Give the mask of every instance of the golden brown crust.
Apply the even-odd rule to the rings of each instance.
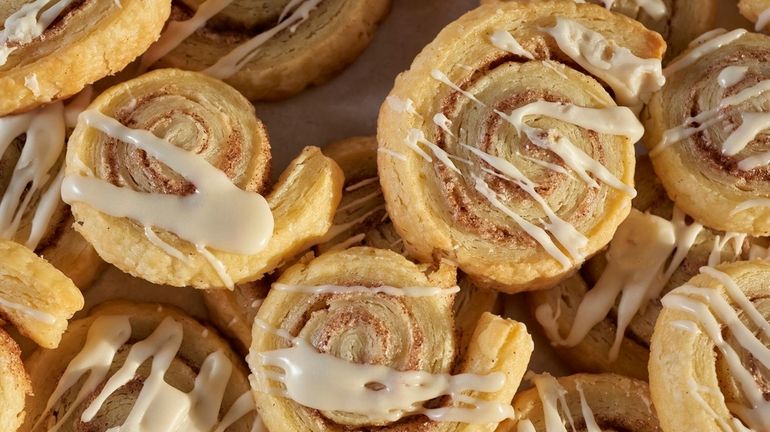
[[[159,34],[170,12],[170,0],[124,0],[119,4],[112,0],[78,1],[38,38],[12,52],[5,64],[0,67],[0,116],[26,111],[47,102],[64,99],[77,93],[87,85],[121,70],[148,48]],[[4,10],[0,15],[0,21],[4,21],[14,10]],[[37,85],[25,85],[25,80],[34,79]]]
[[[158,113],[185,112],[186,116],[170,116],[177,134],[165,138],[198,154],[228,175],[236,186],[249,191],[261,192],[269,178],[270,148],[265,128],[255,116],[253,106],[233,89],[222,82],[198,73],[167,69],[154,71],[114,87],[99,96],[90,107],[136,128],[165,128],[166,122],[155,120]],[[242,255],[212,251],[236,284],[256,280],[319,240],[330,227],[332,216],[338,204],[343,180],[339,167],[316,148],[307,147],[289,166],[266,199],[272,210],[275,222],[273,235],[265,249],[254,255]],[[132,220],[106,215],[84,203],[77,202],[72,205],[76,228],[95,248],[102,258],[129,273],[154,283],[210,289],[223,287],[224,283],[218,273],[193,245],[171,233],[157,230],[156,235],[188,257],[187,262],[171,256],[147,239],[141,226]],[[81,122],[73,133],[68,150],[66,175],[81,175],[81,162],[90,168],[96,176],[115,185],[145,192],[182,195],[194,191],[194,186],[177,174],[165,169],[142,151],[112,139]],[[186,140],[185,131],[196,137],[195,141]]]
[[[742,168],[741,163],[747,158],[770,150],[766,136],[761,133],[756,135],[745,148],[732,155],[727,154],[724,145],[733,132],[746,121],[743,117],[744,112],[762,112],[762,105],[768,94],[760,92],[738,104],[720,107],[724,99],[749,89],[767,78],[764,65],[769,59],[770,36],[747,33],[698,59],[688,66],[672,71],[665,86],[651,100],[643,116],[646,132],[643,142],[651,152],[652,163],[669,196],[679,208],[702,224],[717,230],[748,233],[757,236],[770,234],[770,207],[760,205],[738,212],[738,205],[770,197],[770,168],[762,164],[753,168]],[[746,67],[746,73],[732,85],[720,87],[718,76],[729,66]],[[672,136],[687,127],[697,115],[702,123],[695,122],[703,131],[684,135],[683,139],[671,138],[663,141],[667,132]],[[716,123],[708,119],[712,114],[721,116]]]
[[[742,15],[749,20],[754,23],[759,27],[758,21],[763,12],[766,12],[770,7],[770,1],[766,0],[738,0],[738,6],[739,10]],[[757,28],[756,31],[768,30],[766,25],[761,28]]]
[[[425,297],[393,296],[366,292],[351,294],[314,294],[278,290],[274,286],[256,317],[263,322],[254,326],[252,346],[248,360],[254,374],[264,374],[256,356],[260,353],[284,347],[287,342],[263,330],[264,325],[282,329],[306,339],[319,351],[359,363],[385,365],[398,370],[420,370],[436,373],[464,372],[486,374],[498,371],[506,374],[506,384],[502,390],[477,396],[488,400],[509,401],[523,374],[533,347],[524,325],[489,314],[482,314],[466,352],[456,358],[452,304],[452,294]],[[306,264],[299,264],[287,270],[276,282],[291,285],[340,285],[450,288],[455,282],[455,268],[443,265],[438,268],[413,264],[394,252],[370,248],[353,248],[347,250],[327,253]],[[262,393],[256,388],[255,395],[261,417],[269,428],[291,431],[334,431],[346,428],[372,428],[389,431],[492,431],[496,425],[470,425],[455,423],[435,423],[419,416],[408,417],[393,423],[374,422],[364,417],[346,412],[320,412],[301,406],[290,400]],[[356,344],[342,343],[353,329],[358,336]]]
[[[738,235],[724,244],[723,248],[715,248],[715,242],[719,239],[721,243],[726,234],[705,228],[699,232],[680,265],[676,268],[658,296],[649,300],[630,322],[620,347],[619,356],[616,360],[611,360],[609,354],[618,330],[618,300],[608,315],[595,326],[580,343],[573,347],[555,346],[556,350],[574,371],[597,372],[610,372],[646,380],[650,341],[657,317],[662,308],[660,300],[666,293],[683,284],[698,273],[698,269],[708,264],[712,253],[717,249],[719,262],[729,262],[748,258],[749,245],[755,240]],[[550,290],[528,294],[528,301],[533,311],[543,305],[549,305],[553,311],[561,311],[556,319],[560,335],[568,335],[575,321],[578,307],[591,287],[595,286],[607,267],[606,253],[601,253],[586,262],[579,275],[574,276]],[[637,161],[635,180],[638,196],[633,200],[634,211],[649,213],[668,220],[672,219],[674,204],[667,198],[665,190],[657,177],[647,156],[641,156]]]
[[[728,294],[727,284],[734,283],[736,292],[741,292],[759,315],[758,323],[766,321],[770,315],[767,284],[770,273],[770,263],[763,261],[745,261],[721,265],[709,270],[724,273],[719,278],[704,272],[692,278],[687,284],[697,291],[674,291],[667,297],[668,303],[657,320],[652,340],[649,368],[651,394],[663,427],[667,431],[692,430],[722,430],[722,426],[742,422],[750,430],[758,430],[757,425],[745,422],[754,408],[743,391],[755,386],[761,394],[767,387],[767,375],[743,341],[758,338],[758,343],[767,347],[762,331],[753,324],[745,303],[733,294]],[[750,330],[749,337],[741,339],[727,325],[736,323],[726,321],[710,296],[724,299],[727,308],[735,311],[737,319]],[[733,350],[740,368],[745,368],[748,378],[740,384],[738,372],[727,364],[725,351],[717,347],[714,336],[719,337],[723,349]],[[710,318],[714,319],[717,335],[708,331]],[[703,308],[690,309],[699,303]]]
[[[573,64],[541,29],[553,25],[556,16],[570,17],[645,58],[661,58],[666,47],[660,36],[628,18],[594,5],[576,5],[569,1],[539,2],[521,1],[483,5],[446,27],[432,43],[416,58],[410,70],[398,77],[389,99],[382,106],[378,125],[379,171],[389,213],[409,253],[425,263],[445,257],[453,261],[479,285],[508,292],[547,288],[572,274],[582,262],[564,265],[551,256],[507,213],[478,190],[476,176],[484,180],[504,206],[540,228],[545,215],[533,198],[518,186],[482,169],[490,167],[451,137],[462,133],[463,142],[512,163],[538,186],[537,191],[556,210],[556,214],[588,238],[584,251],[589,257],[606,245],[630,208],[630,196],[603,184],[591,189],[579,178],[532,163],[532,158],[565,167],[559,157],[534,145],[492,110],[508,111],[538,100],[600,108],[615,105],[596,80],[568,66]],[[535,124],[562,132],[627,185],[632,184],[634,159],[632,142],[622,137],[593,133],[548,118]],[[460,175],[435,156],[429,164],[406,143],[407,137],[419,135],[448,153]],[[529,61],[494,47],[489,39],[495,30],[508,30],[537,60]],[[485,108],[433,78],[434,71],[444,72],[451,82],[484,101]],[[430,120],[439,112],[451,121],[451,136]],[[411,100],[415,112],[402,107]]]
[[[58,346],[62,334],[67,327],[67,320],[84,307],[84,299],[81,293],[71,280],[46,261],[25,247],[12,241],[0,240],[0,315],[2,319],[11,323],[23,334],[44,348],[54,348]]]
[[[353,2],[342,0],[324,0],[310,13],[308,21],[298,26],[294,32],[282,31],[259,48],[259,53],[239,71],[225,80],[251,100],[274,100],[287,98],[312,85],[319,85],[329,80],[350,63],[366,48],[373,37],[378,24],[389,10],[391,0],[361,0]],[[159,67],[173,67],[189,70],[202,70],[211,65],[252,36],[273,27],[278,20],[281,10],[288,2],[283,1],[280,7],[265,0],[248,0],[234,3],[212,19],[209,25],[198,31],[158,62]],[[174,18],[186,19],[197,6],[195,1],[187,0],[188,7],[176,4]]]
[[[71,406],[85,380],[78,381],[73,389],[65,393],[60,401],[55,403],[49,412],[45,412],[46,405],[69,363],[82,349],[89,330],[98,318],[127,316],[131,327],[131,336],[128,343],[119,350],[110,367],[108,377],[115,373],[125,360],[129,349],[138,342],[147,338],[165,318],[170,318],[182,325],[183,337],[180,347],[165,376],[165,381],[185,393],[190,391],[205,359],[211,354],[219,352],[232,364],[232,373],[228,382],[219,414],[220,419],[237,398],[249,390],[247,371],[241,359],[213,329],[205,326],[173,306],[123,301],[113,301],[96,306],[87,317],[73,321],[56,350],[39,350],[30,355],[27,364],[35,396],[27,399],[27,417],[21,431],[40,431],[52,426]],[[148,375],[152,361],[148,361],[146,365],[139,369],[136,377],[113,394],[91,422],[85,424],[79,416],[96,394],[91,394],[79,405],[74,407],[69,421],[63,423],[60,430],[66,432],[104,430],[121,425],[134,405]],[[249,431],[255,416],[252,412],[228,429],[235,431]],[[95,392],[102,390],[100,385]]]
[[[696,2],[689,0],[662,0],[665,5],[665,14],[660,17],[653,17],[640,6],[641,2],[636,0],[617,0],[612,3],[611,10],[637,20],[650,29],[658,33],[666,40],[668,47],[665,57],[667,61],[672,59],[687,48],[688,44],[702,34],[714,27],[716,21],[717,7],[717,0],[703,0]],[[481,4],[510,0],[481,0]],[[606,4],[601,0],[588,0],[589,2],[601,5]],[[647,2],[653,4],[658,2]]]
[[[662,431],[651,402],[647,382],[612,374],[577,374],[556,379],[565,392],[563,396],[567,407],[562,404],[552,407],[560,413],[562,424],[567,425],[573,422],[577,430],[586,430],[585,412],[581,405],[581,390],[587,404],[590,408],[597,425],[601,430],[647,432],[658,432]],[[519,421],[530,421],[534,427],[534,431],[547,432],[543,403],[537,389],[531,388],[517,394],[513,404],[517,414],[516,419],[504,421],[496,432],[514,432]],[[570,413],[568,417],[566,410]]]

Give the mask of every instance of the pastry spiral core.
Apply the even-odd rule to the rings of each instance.
[[[406,379],[422,381],[424,390],[434,386],[433,379],[449,379],[452,371],[485,374],[500,372],[506,384],[488,393],[468,393],[466,397],[453,395],[470,404],[508,404],[523,372],[532,343],[521,325],[487,314],[481,318],[466,353],[457,356],[452,305],[454,293],[454,268],[444,265],[434,270],[413,264],[394,252],[368,248],[352,248],[344,251],[330,252],[306,264],[298,264],[288,270],[278,279],[258,313],[253,332],[253,340],[248,360],[254,376],[255,394],[260,414],[268,427],[294,431],[306,430],[329,431],[341,428],[365,428],[380,427],[384,430],[464,430],[471,431],[492,430],[493,425],[467,424],[453,420],[433,421],[414,414],[422,412],[421,405],[442,407],[444,398],[417,401],[405,410],[383,412],[379,405],[356,407],[357,412],[344,411],[357,392],[363,392],[361,399],[377,398],[379,392],[398,391],[398,382],[386,378],[388,374],[420,374]],[[290,363],[297,360],[299,369],[306,354],[331,363],[332,367],[324,372],[341,385],[325,394],[324,403],[337,409],[313,409],[294,401],[312,400],[302,387],[295,388]],[[343,391],[348,378],[355,380],[360,367],[370,372],[376,370],[379,378],[365,384],[366,389],[355,387]],[[480,375],[473,379],[483,381],[491,376]],[[305,385],[312,387],[314,383],[306,380]]]
[[[352,2],[344,0],[306,0],[302,1],[240,0],[227,3],[210,0],[180,0],[173,3],[172,24],[186,25],[184,21],[189,21],[204,8],[219,10],[206,23],[167,53],[150,50],[146,56],[153,57],[150,61],[159,60],[157,66],[201,71],[226,81],[251,100],[270,100],[281,99],[294,95],[308,86],[325,82],[350,63],[363,51],[373,37],[377,26],[390,7],[390,0],[364,0]]]
[[[410,254],[425,262],[444,256],[454,261],[478,284],[509,292],[532,290],[550,286],[572,273],[580,263],[606,245],[631,206],[634,163],[633,139],[639,138],[642,129],[630,109],[618,106],[595,78],[575,69],[570,56],[592,68],[600,55],[595,46],[603,47],[610,72],[620,58],[634,58],[640,69],[634,72],[639,81],[629,82],[598,72],[630,104],[637,104],[654,85],[664,45],[658,36],[629,19],[595,6],[556,1],[499,3],[484,5],[448,26],[416,59],[411,69],[399,77],[380,114],[378,133],[380,176],[390,215]],[[613,28],[634,29],[635,34],[616,33]],[[581,37],[592,40],[596,45],[580,44]]]

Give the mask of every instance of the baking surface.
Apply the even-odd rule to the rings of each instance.
[[[394,0],[392,11],[382,24],[373,42],[360,58],[339,76],[323,86],[310,89],[284,102],[256,104],[257,114],[266,125],[271,139],[274,165],[273,177],[277,178],[283,168],[307,145],[323,147],[327,143],[353,136],[374,134],[379,107],[391,88],[394,79],[399,72],[407,69],[416,55],[447,24],[478,5],[478,0]],[[126,274],[110,266],[92,288],[85,293],[86,306],[81,315],[94,305],[110,299],[129,299],[146,302],[159,302],[178,305],[192,315],[205,320],[206,312],[198,292],[194,289],[169,287],[160,288]],[[542,335],[538,325],[531,318],[521,296],[511,296],[505,315],[525,323],[535,339],[535,350],[529,367],[535,371],[548,371],[557,375],[568,373]],[[738,15],[734,0],[722,0],[719,13],[719,25],[728,28],[749,27],[749,23]]]

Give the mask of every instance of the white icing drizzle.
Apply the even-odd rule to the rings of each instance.
[[[462,174],[454,164],[450,158],[448,153],[427,139],[423,131],[412,127],[404,141],[406,145],[417,153],[428,162],[432,162],[431,156],[429,155],[419,147],[419,144],[423,144],[427,146],[440,161],[448,168],[458,174]]]
[[[666,17],[667,11],[666,5],[663,0],[633,0],[635,4],[651,17],[656,20],[660,20]],[[609,11],[614,5],[617,0],[600,0]]]
[[[648,101],[652,94],[661,88],[665,83],[660,59],[643,59],[632,53],[628,48],[617,45],[614,41],[610,41],[602,34],[589,29],[574,20],[558,17],[554,27],[543,30],[553,37],[562,51],[590,73],[608,84],[614,91],[619,103],[639,111],[644,103]]]
[[[378,153],[382,153],[394,158],[402,161],[406,161],[407,157],[403,154],[395,151],[394,150],[382,147],[378,147]]]
[[[574,178],[572,174],[568,170],[563,167],[559,165],[554,163],[550,163],[536,158],[531,157],[518,153],[516,156],[533,163],[544,168],[551,170],[558,173],[566,175]]]
[[[759,14],[757,20],[755,24],[755,31],[758,32],[762,31],[770,22],[770,7]]]
[[[23,215],[32,204],[32,200],[36,194],[41,193],[32,221],[30,233],[25,245],[34,250],[48,229],[52,217],[59,203],[58,190],[61,183],[61,176],[52,172],[65,146],[65,129],[62,104],[58,102],[28,113],[0,118],[0,156],[4,154],[13,141],[19,136],[26,134],[25,143],[6,190],[0,201],[0,238],[13,239],[19,230]],[[56,176],[45,191],[41,190],[52,176]]]
[[[607,266],[594,287],[586,293],[578,307],[574,321],[566,338],[560,335],[557,322],[560,312],[555,313],[549,303],[542,304],[535,311],[536,318],[546,331],[550,339],[555,345],[574,346],[580,343],[597,323],[605,319],[620,296],[616,335],[608,357],[614,361],[618,356],[626,329],[634,317],[650,299],[656,298],[676,270],[682,263],[703,227],[695,222],[687,226],[684,213],[676,208],[671,222],[656,216],[633,211],[619,228],[611,243],[607,257]],[[667,259],[674,254],[666,267]]]
[[[44,324],[53,324],[57,321],[55,316],[40,310],[18,303],[8,301],[0,297],[0,307],[12,310],[21,314],[31,319]]]
[[[183,253],[166,242],[161,239],[154,231],[151,226],[145,226],[144,231],[146,238],[157,247],[163,251],[167,254],[184,262],[188,263],[190,262],[189,258]]]
[[[463,95],[474,102],[482,106],[486,106],[486,104],[479,100],[476,96],[471,93],[464,90],[459,86],[452,82],[445,73],[437,69],[433,69],[431,73],[432,78],[444,84]]]
[[[578,382],[576,385],[576,389],[579,393],[581,406],[581,410],[587,432],[601,432],[601,429],[598,425],[594,416],[593,412],[588,403],[584,393],[582,383]]]
[[[630,109],[626,107],[612,106],[601,108],[590,108],[567,104],[543,101],[536,101],[515,109],[509,115],[501,111],[495,111],[515,127],[521,134],[524,124],[524,118],[528,116],[546,116],[587,129],[600,133],[625,137],[634,143],[640,140],[644,134],[644,129],[642,125]]]
[[[722,254],[725,247],[732,240],[733,256],[731,261],[736,261],[740,256],[744,242],[747,237],[747,234],[731,232],[727,232],[720,236],[715,237],[713,246],[708,259],[708,267],[714,267],[722,262]]]
[[[17,11],[12,14],[4,21],[3,28],[0,32],[0,66],[5,64],[10,54],[17,49],[19,45],[24,45],[39,37],[51,24],[74,0],[58,0],[49,8],[41,13],[41,10],[49,4],[53,0],[36,0],[32,2],[25,4]]]
[[[460,291],[459,287],[444,288],[438,287],[408,287],[400,288],[389,286],[379,286],[375,287],[357,286],[321,285],[314,286],[298,285],[292,285],[280,283],[274,283],[271,288],[278,291],[311,294],[315,295],[322,294],[343,294],[362,293],[377,294],[381,293],[389,296],[400,297],[429,297],[455,294]]]
[[[688,44],[688,48],[694,48],[718,36],[724,35],[728,31],[723,28],[717,28],[706,32],[702,34],[693,40]]]
[[[585,183],[594,188],[599,188],[598,184],[589,174],[593,174],[606,184],[629,195],[633,198],[637,193],[633,187],[625,184],[612,174],[609,170],[572,143],[569,139],[559,133],[555,130],[545,131],[524,125],[524,131],[531,142],[537,146],[552,151],[561,158],[564,163],[572,169]]]
[[[700,330],[696,323],[691,321],[683,320],[675,320],[677,321],[672,321],[668,324],[680,330],[690,333],[699,334]]]
[[[770,126],[770,113],[758,112],[745,112],[741,114],[742,120],[742,124],[734,131],[730,135],[722,144],[722,153],[728,156],[734,156],[745,148],[751,141],[755,139],[758,134]],[[754,159],[753,157],[742,160],[739,166],[748,160]]]
[[[214,431],[215,432],[225,432],[227,428],[256,409],[256,402],[255,402],[252,391],[245,391],[233,404],[228,411],[223,417],[221,421]],[[260,419],[256,417],[255,422],[252,428],[252,432],[266,430]]]
[[[744,79],[748,71],[748,67],[744,66],[726,66],[719,74],[717,80],[720,87],[724,88],[728,88],[736,84]]]
[[[758,207],[770,207],[770,199],[763,198],[761,199],[754,199],[745,201],[739,204],[731,211],[730,215],[732,216],[744,211]]]
[[[658,144],[649,153],[654,156],[669,146],[704,130],[723,119],[722,112],[725,108],[741,104],[770,90],[770,80],[763,80],[752,86],[748,87],[733,95],[722,99],[714,109],[702,112],[694,117],[687,118],[682,125],[667,130]],[[744,148],[762,129],[761,125],[766,123],[767,119],[759,113],[743,113],[744,123],[726,139],[722,146],[723,152],[727,155],[734,155]],[[754,164],[759,159],[747,158],[748,162],[742,161],[744,167]],[[696,124],[698,126],[690,126]]]
[[[386,99],[387,104],[392,110],[400,113],[404,113],[417,114],[414,103],[410,98],[402,99],[393,95],[389,95]]]
[[[537,431],[533,423],[528,419],[522,419],[517,422],[517,432],[537,432]]]
[[[623,183],[603,166],[593,159],[563,136],[554,136],[556,131],[547,132],[527,126],[524,122],[526,116],[546,116],[605,134],[624,136],[633,142],[639,141],[644,134],[644,128],[632,110],[626,107],[613,106],[602,108],[589,108],[572,105],[542,101],[537,101],[515,109],[509,114],[496,110],[497,114],[514,126],[519,133],[524,132],[534,144],[554,152],[591,187],[599,186],[586,172],[590,172],[611,187],[622,191],[634,197],[636,193],[634,188]],[[434,78],[479,104],[486,106],[471,94],[449,80],[445,74],[435,69],[431,72]],[[405,143],[428,161],[432,161],[430,157],[415,144],[424,140],[424,135],[420,130],[411,129]],[[541,133],[546,133],[547,140],[540,137]]]
[[[465,147],[492,167],[506,176],[535,200],[544,212],[550,223],[544,223],[545,227],[569,253],[576,262],[584,261],[586,255],[583,251],[589,243],[588,239],[573,226],[559,217],[548,204],[546,200],[536,190],[537,185],[529,179],[513,164],[502,158],[488,154],[474,147],[465,145]]]
[[[748,32],[744,29],[737,29],[726,33],[719,30],[712,31],[702,36],[694,41],[691,49],[671,63],[663,70],[663,74],[668,78],[675,73],[695,63],[698,59],[732,43]]]
[[[770,423],[770,402],[765,400],[763,392],[748,369],[744,366],[738,353],[723,337],[723,327],[727,328],[740,346],[748,351],[754,358],[766,368],[770,366],[770,350],[741,320],[733,305],[742,310],[744,316],[757,326],[762,339],[770,337],[770,325],[729,275],[710,267],[702,267],[700,272],[718,281],[723,288],[729,301],[714,289],[685,285],[674,290],[663,298],[664,307],[689,313],[699,328],[715,345],[725,360],[732,376],[750,406],[730,406],[731,411],[753,430],[765,430]]]
[[[568,268],[571,264],[570,260],[556,245],[545,230],[531,223],[509,208],[503,203],[497,195],[481,177],[472,174],[475,189],[491,203],[496,208],[509,217],[529,235],[542,246],[547,253],[561,264],[564,268]]]
[[[514,38],[510,32],[501,29],[494,31],[490,38],[491,43],[497,48],[528,59],[533,60],[535,58],[530,52],[523,48],[519,42]]]
[[[303,339],[290,337],[286,332],[273,330],[266,322],[256,319],[255,327],[274,332],[290,340],[292,347],[263,352],[252,352],[247,359],[256,376],[256,390],[288,398],[308,408],[324,411],[342,411],[365,416],[375,421],[393,422],[410,415],[424,415],[434,421],[478,424],[497,423],[513,416],[513,409],[509,403],[486,400],[464,394],[471,391],[488,393],[499,391],[505,384],[505,375],[499,372],[487,375],[465,374],[453,375],[432,373],[421,371],[399,371],[383,365],[358,364],[320,352]],[[455,405],[439,408],[426,408],[421,404],[441,396],[450,396]],[[373,391],[371,383],[379,384],[385,389]],[[267,367],[278,368],[281,372],[268,372]],[[282,384],[282,389],[271,385],[271,381]]]
[[[282,18],[277,25],[255,36],[218,60],[215,64],[214,64],[202,72],[220,79],[225,79],[231,77],[241,69],[259,53],[259,48],[278,34],[284,30],[288,29],[293,33],[298,26],[308,20],[310,12],[316,8],[323,0],[306,0],[298,1],[294,0],[289,3],[281,14]],[[292,11],[290,15],[288,11]]]
[[[232,291],[235,285],[233,280],[229,274],[226,267],[223,262],[214,255],[205,247],[201,245],[196,245],[196,249],[200,255],[205,258],[216,272],[218,276],[226,288]]]
[[[356,190],[360,189],[371,184],[377,183],[379,181],[379,177],[375,176],[375,177],[368,178],[360,181],[351,185],[345,187],[345,191],[348,192],[352,192]]]
[[[360,245],[366,238],[366,233],[359,233],[349,238],[342,242],[341,242],[329,249],[329,251],[337,251],[344,250],[356,245]]]
[[[435,124],[445,132],[449,135],[454,137],[455,136],[452,132],[450,128],[452,123],[450,119],[446,117],[445,113],[440,112],[435,114],[432,120],[434,124]]]
[[[547,373],[537,375],[530,372],[526,377],[534,384],[541,402],[545,424],[545,432],[567,432],[566,424],[570,424],[572,431],[576,431],[575,422],[566,399],[567,391],[556,379]],[[581,412],[587,432],[602,432],[587,401],[581,383],[576,383],[576,389],[580,397]],[[517,426],[517,432],[527,432],[536,430],[529,419],[520,419]]]
[[[47,403],[45,412],[34,429],[66,392],[79,382],[84,381],[73,403],[66,408],[55,425],[49,431],[56,432],[79,406],[101,386],[99,393],[93,398],[81,416],[81,422],[90,422],[98,414],[107,398],[134,378],[139,367],[149,359],[153,358],[151,371],[144,381],[143,386],[124,424],[111,430],[120,431],[150,430],[208,432],[218,425],[223,429],[218,421],[218,415],[232,370],[232,365],[227,357],[219,350],[206,357],[196,378],[194,388],[188,394],[167,384],[164,377],[182,345],[183,329],[181,324],[168,317],[147,338],[132,345],[122,366],[107,378],[111,366],[119,349],[127,343],[132,333],[129,317],[123,316],[104,316],[96,318],[90,328],[83,348],[70,362]],[[255,408],[248,409],[243,395],[224,416],[230,425]]]
[[[247,255],[255,254],[264,249],[272,235],[274,222],[272,213],[266,200],[259,194],[244,191],[235,186],[225,174],[200,157],[177,147],[147,131],[128,128],[114,119],[94,110],[87,110],[81,116],[81,121],[113,138],[132,144],[170,167],[195,185],[198,192],[187,196],[144,193],[125,188],[118,187],[100,179],[80,176],[66,176],[62,188],[62,197],[67,203],[84,202],[101,211],[116,217],[129,217],[145,226],[160,227],[196,245],[200,251],[209,246],[228,252]]]
[[[369,210],[358,218],[352,221],[347,222],[340,224],[336,224],[332,226],[329,230],[318,242],[318,244],[326,242],[331,240],[335,238],[342,233],[355,226],[365,221],[378,211],[385,210],[385,205],[383,204]]]
[[[145,70],[160,59],[169,53],[196,31],[205,26],[207,21],[227,7],[233,0],[207,0],[200,4],[192,17],[184,21],[178,21],[170,20],[167,24],[159,39],[154,43],[150,47],[141,58],[141,63],[140,70]]]
[[[343,212],[347,210],[354,209],[361,205],[371,201],[376,198],[382,195],[382,191],[383,190],[379,189],[369,194],[351,201],[337,208],[337,212]]]

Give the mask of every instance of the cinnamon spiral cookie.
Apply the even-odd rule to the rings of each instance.
[[[160,66],[200,71],[228,82],[251,100],[282,99],[293,95],[312,84],[320,84],[330,79],[357,57],[373,38],[377,25],[389,9],[390,0],[237,0],[233,1],[213,0],[175,0],[172,18],[160,40],[145,54],[143,61],[145,67],[155,64]]]
[[[44,103],[69,97],[77,93],[87,85],[121,70],[147,49],[158,36],[170,12],[170,0],[55,0],[9,0],[0,5],[0,95],[0,116],[28,110]]]
[[[467,350],[457,358],[452,303],[456,290],[454,268],[443,265],[433,269],[412,263],[394,252],[369,248],[354,248],[343,251],[327,253],[309,263],[293,266],[280,277],[257,314],[248,362],[255,377],[253,383],[259,413],[269,429],[288,431],[323,431],[350,430],[493,431],[500,420],[512,415],[509,404],[523,374],[533,347],[531,339],[522,324],[488,314],[482,315]]]
[[[415,60],[410,70],[399,77],[380,114],[378,131],[380,176],[389,213],[410,254],[427,263],[443,256],[455,261],[478,284],[509,292],[549,287],[573,273],[585,259],[604,247],[629,211],[633,195],[634,143],[644,131],[629,107],[618,107],[596,79],[572,67],[576,62],[614,89],[621,103],[638,108],[660,82],[660,61],[665,45],[660,36],[636,22],[595,5],[558,1],[546,2],[526,1],[483,5],[447,27]]]
[[[701,431],[766,430],[770,427],[768,404],[766,396],[770,358],[768,348],[770,333],[768,298],[768,279],[770,275],[770,263],[759,261],[725,264],[715,267],[703,267],[700,274],[664,297],[663,302],[664,307],[655,326],[652,342],[649,368],[652,397],[664,430],[669,431],[697,430]]]
[[[26,336],[44,348],[57,348],[62,334],[67,329],[67,320],[84,307],[84,299],[77,287],[68,278],[46,261],[23,246],[12,241],[0,240],[0,319],[7,321],[14,325],[22,335]]]
[[[123,302],[114,302],[97,307],[85,318],[72,322],[58,350],[39,350],[29,357],[27,364],[35,397],[27,400],[26,419],[21,431],[143,430],[228,431],[250,431],[256,421],[255,407],[243,362],[216,333],[175,308],[158,305]]]
[[[104,266],[93,248],[71,226],[73,222],[69,207],[61,200],[60,189],[63,173],[66,126],[65,117],[76,112],[79,101],[73,101],[65,107],[60,101],[29,112],[0,118],[0,237],[21,243],[42,256],[71,279],[81,289],[86,289]]]
[[[497,432],[556,432],[569,430],[606,431],[662,432],[651,403],[648,386],[645,382],[614,374],[578,374],[565,377],[555,378],[547,374],[529,376],[535,387],[518,393],[514,401],[514,408],[517,414],[516,419],[507,421],[498,428]]]
[[[656,320],[662,308],[660,300],[663,295],[686,282],[704,265],[715,265],[748,257],[749,241],[745,234],[717,232],[706,228],[690,219],[668,199],[647,158],[642,156],[637,162],[636,186],[639,193],[634,202],[634,209],[621,226],[610,244],[608,253],[597,256],[588,261],[581,276],[574,276],[551,290],[531,293],[528,297],[536,318],[544,328],[550,341],[576,371],[613,372],[646,380],[650,340]]]
[[[261,195],[269,178],[270,148],[265,128],[255,116],[253,107],[236,91],[222,82],[197,73],[174,70],[158,70],[114,87],[99,96],[83,114],[70,140],[62,192],[65,200],[71,204],[77,228],[103,258],[124,271],[154,283],[201,288],[233,288],[234,284],[255,280],[315,242],[328,230],[339,199],[342,177],[338,167],[314,148],[307,148],[291,163],[266,200]]]
[[[769,73],[766,58],[770,37],[738,29],[728,32],[722,31],[706,35],[666,68],[667,83],[651,100],[644,119],[646,127],[645,145],[649,148],[653,165],[668,193],[678,207],[701,223],[714,229],[764,235],[770,233],[769,181],[770,141],[764,129],[770,126],[768,107]]]
[[[696,2],[689,0],[588,0],[588,2],[602,5],[614,12],[620,13],[641,22],[648,28],[657,32],[663,36],[667,43],[666,59],[670,60],[686,48],[691,41],[712,28],[716,20],[717,6],[717,0],[701,0]],[[507,0],[482,0],[482,3],[495,2]],[[586,0],[573,0],[579,4]]]

